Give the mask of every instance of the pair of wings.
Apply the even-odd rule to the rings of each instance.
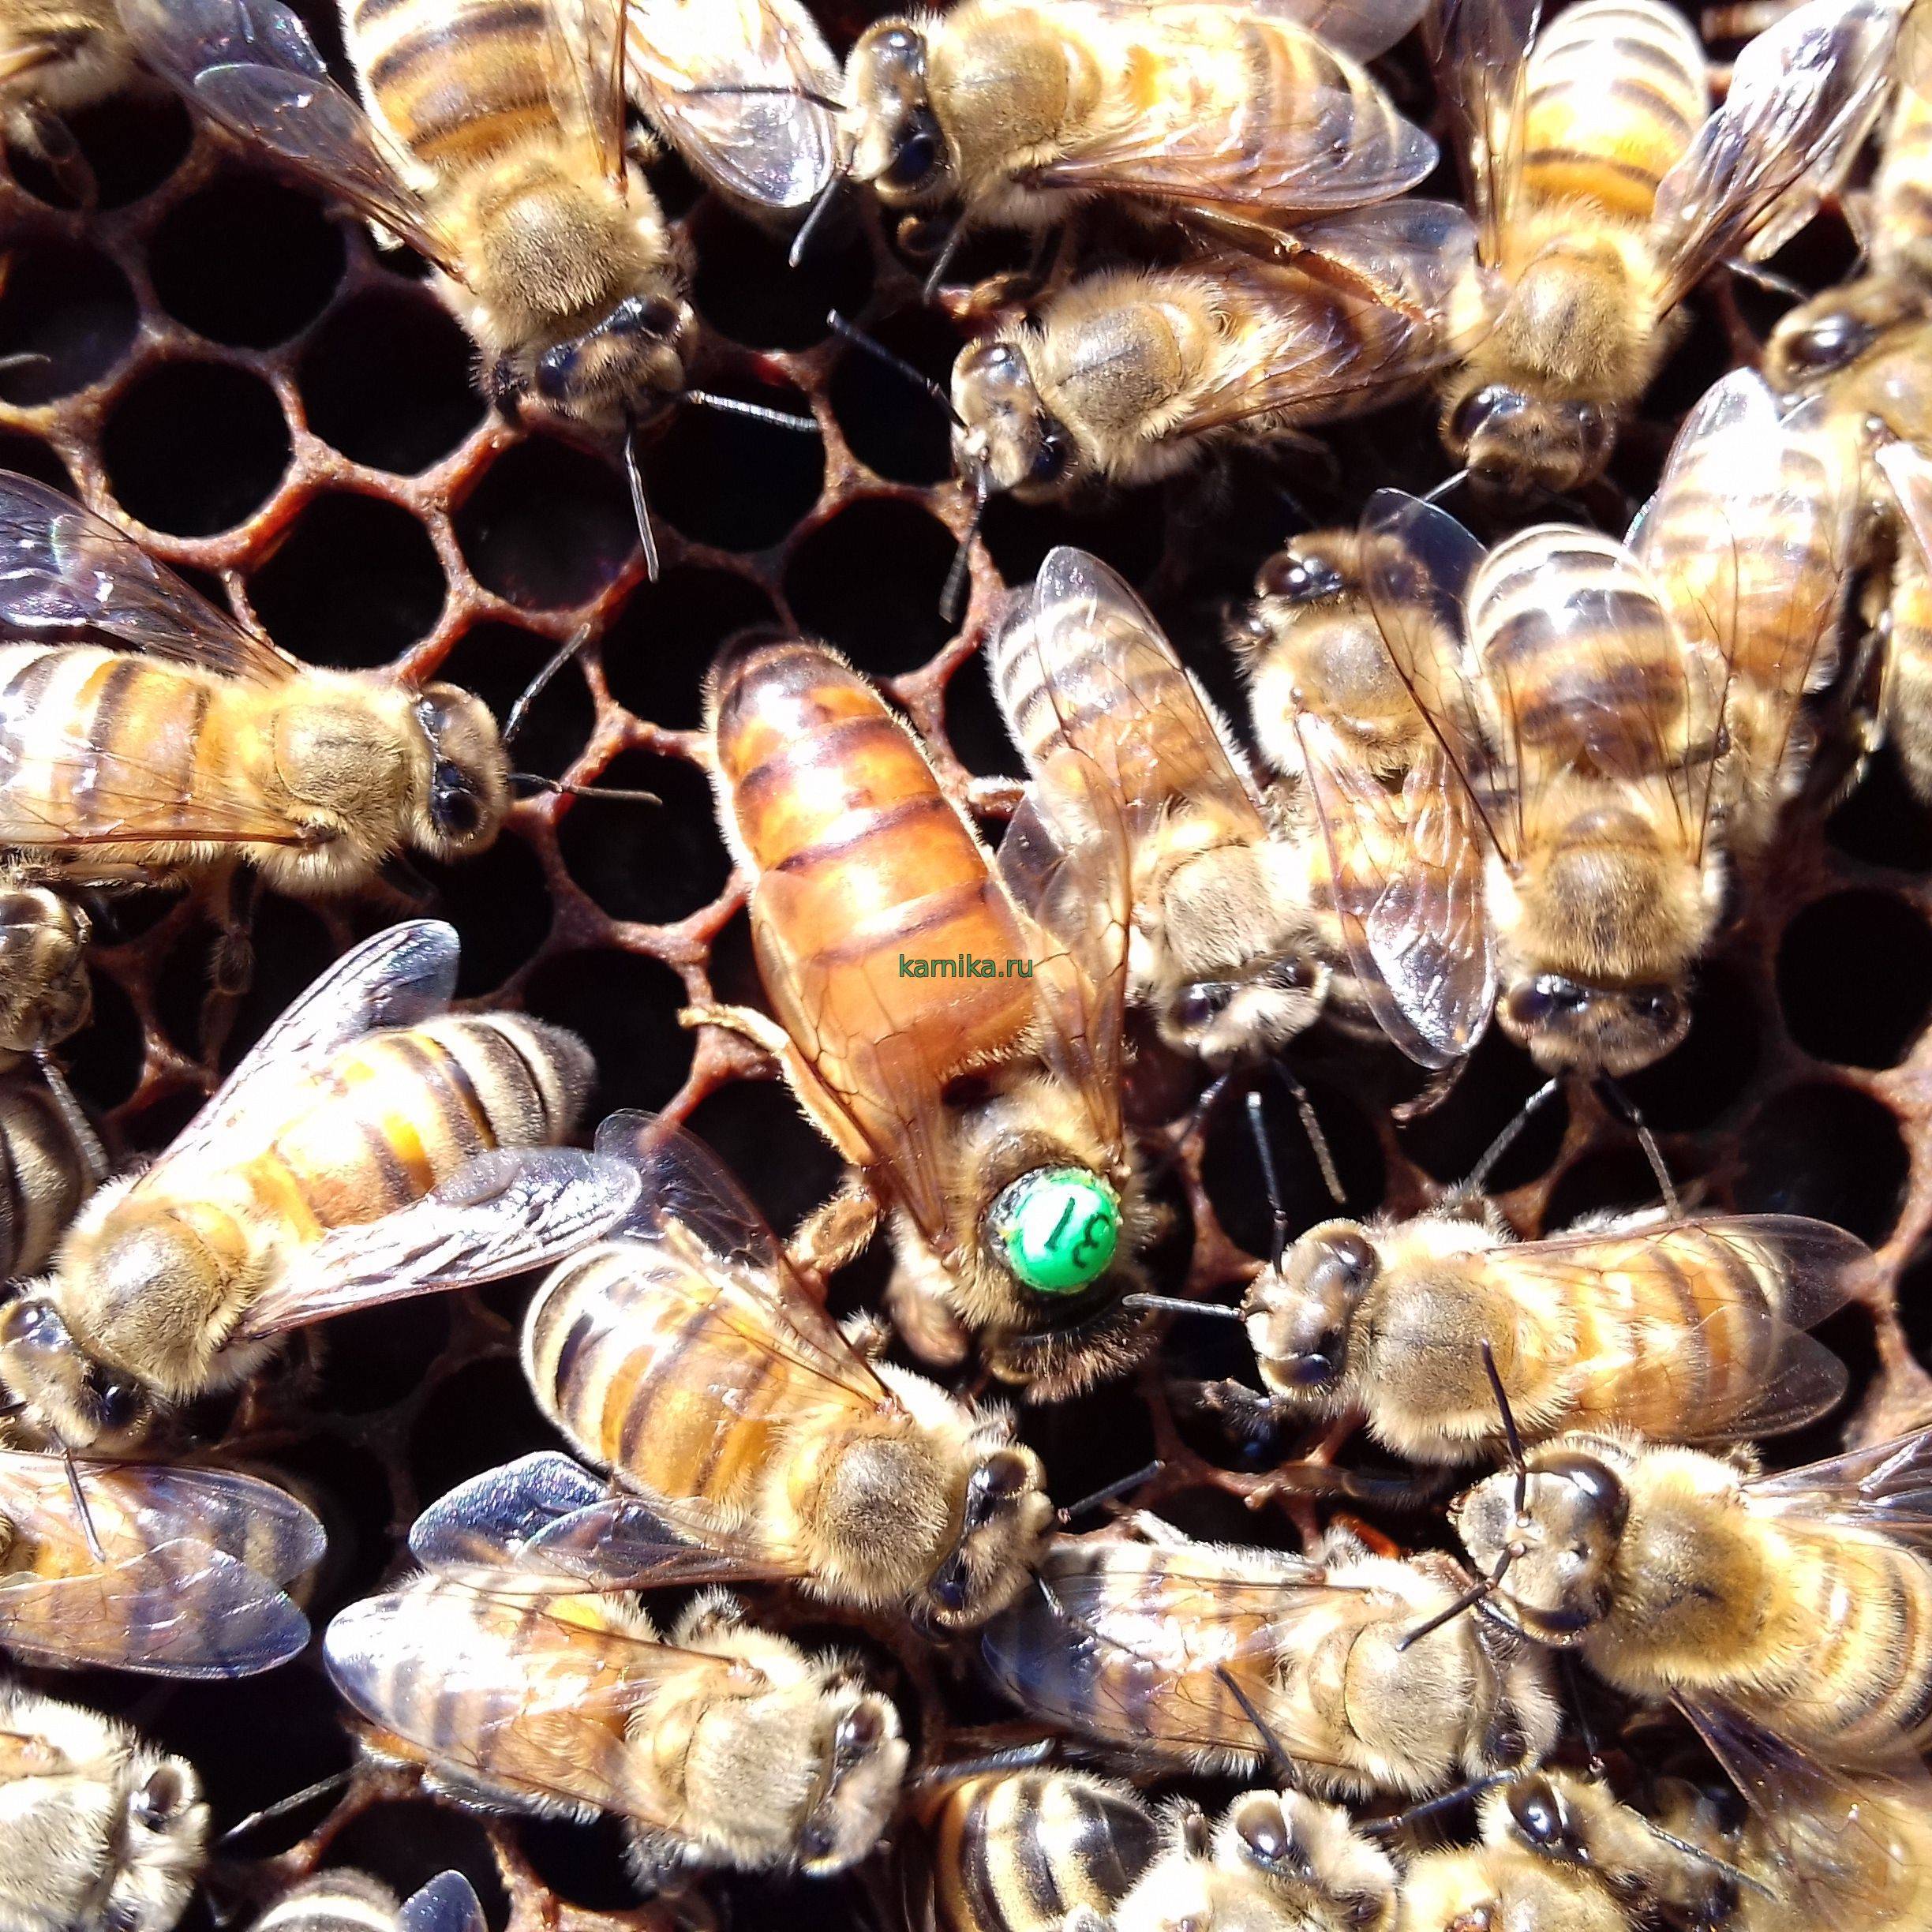
[[[126,1463],[77,1462],[72,1479],[59,1456],[0,1451],[0,1516],[13,1533],[0,1578],[0,1647],[26,1663],[69,1668],[97,1666],[174,1678],[219,1679],[249,1676],[277,1667],[305,1647],[309,1625],[283,1587],[314,1569],[325,1551],[324,1528],[310,1511],[273,1485],[249,1476],[211,1470]],[[88,1541],[90,1526],[103,1553],[97,1558]],[[85,1518],[73,1498],[76,1485],[85,1502]]]
[[[1540,822],[1538,788],[1557,761],[1526,759],[1515,730],[1526,698],[1484,656],[1485,633],[1515,576],[1533,573],[1536,593],[1510,604],[1512,650],[1529,660],[1559,650],[1574,670],[1563,722],[1574,767],[1649,791],[1661,780],[1687,849],[1699,858],[1738,793],[1739,773],[1717,753],[1744,676],[1754,693],[1749,755],[1760,776],[1782,766],[1807,694],[1829,663],[1855,530],[1856,481],[1828,459],[1816,402],[1784,414],[1756,374],[1738,371],[1714,387],[1685,419],[1656,494],[1620,544],[1593,532],[1544,526],[1518,533],[1489,552],[1444,511],[1396,492],[1376,492],[1362,518],[1364,588],[1383,639],[1434,743],[1397,795],[1351,762],[1339,739],[1318,717],[1301,720],[1312,799],[1344,881],[1342,927],[1352,962],[1390,1031],[1424,1065],[1445,1065],[1470,1050],[1485,1024],[1496,984],[1495,945],[1481,890],[1485,845],[1515,868]],[[1634,625],[1667,636],[1683,672],[1668,717],[1643,696],[1634,751],[1627,707],[1599,695],[1619,690],[1621,641]]]
[[[561,135],[582,144],[606,178],[621,184],[626,172],[624,122],[629,89],[698,170],[742,198],[775,208],[803,205],[831,178],[834,133],[829,111],[817,99],[833,73],[829,54],[796,0],[536,0],[528,51],[537,63]],[[455,279],[462,279],[461,240],[434,219],[391,134],[329,75],[301,21],[283,0],[122,0],[122,17],[138,54],[208,118],[247,147],[266,152],[328,195],[408,243]],[[747,96],[728,89],[773,89]]]
[[[1659,312],[1674,305],[1715,264],[1743,251],[1767,255],[1790,237],[1814,209],[1819,183],[1833,180],[1870,126],[1884,96],[1901,9],[1893,0],[1808,0],[1758,36],[1738,54],[1725,102],[1708,118],[1659,186],[1650,225],[1663,273]],[[1481,227],[1486,260],[1500,264],[1519,199],[1525,157],[1525,118],[1543,0],[1434,0],[1424,23],[1432,63],[1455,125],[1466,190]]]
[[[264,1339],[320,1319],[428,1292],[481,1283],[549,1264],[594,1239],[621,1219],[637,1197],[638,1177],[624,1163],[566,1148],[496,1149],[477,1156],[424,1198],[373,1222],[332,1230],[299,1253],[239,1317],[232,1339]],[[340,1050],[377,1028],[412,1026],[446,1010],[455,992],[459,943],[454,928],[440,920],[406,922],[379,932],[339,960],[281,1016],[142,1179],[142,1186],[194,1188],[194,1175],[257,1144],[266,1127],[286,1113],[287,1095]]]
[[[681,1381],[698,1395],[713,1361],[721,1364],[726,1399],[711,1402],[719,1449],[744,1453],[739,1432],[766,1425],[733,1417],[728,1403],[748,1354],[782,1367],[803,1395],[788,1403],[781,1426],[804,1435],[898,1406],[896,1399],[793,1271],[777,1238],[714,1155],[691,1134],[665,1118],[626,1112],[605,1120],[596,1136],[598,1153],[628,1163],[638,1175],[642,1191],[613,1243],[650,1281],[653,1295],[677,1305]],[[410,1531],[411,1551],[426,1567],[482,1588],[503,1588],[507,1572],[520,1570],[532,1589],[632,1589],[698,1582],[767,1581],[805,1574],[805,1552],[752,1537],[691,1499],[616,1492],[562,1454],[538,1453],[470,1480],[426,1509]]]

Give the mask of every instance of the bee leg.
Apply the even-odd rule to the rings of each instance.
[[[710,1025],[739,1035],[775,1061],[798,1102],[818,1129],[850,1163],[862,1167],[876,1157],[785,1030],[768,1016],[753,1009],[714,1002],[699,1002],[680,1011],[680,1025],[692,1028]]]
[[[678,1891],[682,1885],[682,1875],[688,1861],[689,1845],[673,1834],[635,1823],[630,1829],[624,1861],[639,1891],[649,1897]]]
[[[722,1590],[713,1590],[694,1600],[673,1627],[670,1638],[674,1647],[691,1649],[710,1646],[745,1624],[747,1616],[743,1604],[736,1597]]]
[[[862,1359],[869,1362],[882,1360],[893,1337],[890,1324],[874,1313],[862,1312],[855,1314],[840,1324],[841,1331],[848,1342]]]
[[[1279,1432],[1286,1413],[1279,1398],[1228,1378],[1214,1381],[1173,1382],[1169,1386],[1196,1413],[1217,1421],[1241,1447],[1252,1450],[1265,1447]]]
[[[966,1359],[970,1346],[968,1331],[950,1306],[950,1281],[943,1267],[905,1215],[893,1218],[894,1267],[886,1290],[886,1303],[895,1327],[915,1354],[929,1365],[952,1368]]]
[[[32,103],[22,103],[12,133],[52,174],[59,188],[84,211],[97,206],[98,193],[95,175],[68,125],[59,116]]]
[[[788,1256],[795,1267],[822,1279],[851,1263],[869,1245],[882,1218],[878,1204],[859,1175],[849,1174],[835,1193],[809,1215],[788,1244]]]

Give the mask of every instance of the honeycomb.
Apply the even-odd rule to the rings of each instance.
[[[76,492],[306,660],[460,681],[503,711],[558,646],[587,627],[593,641],[537,701],[516,752],[533,773],[656,792],[662,809],[540,796],[522,803],[488,856],[354,905],[260,904],[255,975],[225,1041],[201,1037],[207,908],[157,892],[103,910],[94,1020],[70,1044],[71,1078],[125,1158],[164,1146],[245,1043],[354,937],[425,905],[461,929],[463,998],[523,1007],[582,1032],[601,1069],[593,1109],[643,1106],[689,1118],[785,1230],[829,1189],[836,1166],[755,1053],[721,1033],[680,1028],[687,1001],[755,997],[743,896],[713,822],[698,732],[703,672],[727,639],[773,624],[822,635],[883,682],[934,747],[945,781],[982,802],[1018,773],[975,647],[992,597],[1062,541],[1093,549],[1140,585],[1211,691],[1238,708],[1220,627],[1260,560],[1294,528],[1352,516],[1370,487],[1433,483],[1444,467],[1425,407],[1385,414],[1338,437],[1333,466],[1248,465],[1078,514],[994,504],[960,635],[937,612],[966,504],[948,477],[945,421],[918,392],[828,331],[835,305],[932,376],[943,376],[974,307],[921,308],[919,275],[862,211],[791,273],[782,243],[706,197],[668,159],[653,178],[695,250],[704,386],[814,416],[821,444],[694,409],[678,414],[645,457],[664,570],[646,583],[622,474],[608,454],[496,421],[471,384],[469,344],[417,277],[302,193],[242,163],[160,93],[140,93],[75,117],[101,204],[84,214],[24,155],[0,178],[0,355],[36,358],[0,366],[0,462]],[[1911,1260],[1932,1214],[1932,826],[1881,752],[1859,788],[1796,818],[1701,982],[1688,1039],[1630,1087],[1688,1198],[1720,1208],[1804,1211],[1842,1223],[1881,1249],[1881,1287],[1824,1331],[1855,1369],[1856,1410],[1776,1447],[1799,1460],[1932,1418],[1932,1262]],[[223,1853],[187,1925],[227,1924],[312,1869],[355,1863],[406,1891],[452,1864],[477,1885],[494,1932],[719,1919],[755,1927],[797,1908],[778,1883],[710,1882],[676,1905],[638,1900],[614,1830],[476,1817],[425,1799],[410,1780],[366,1768],[313,1660],[247,1683],[199,1687],[62,1675],[46,1687],[123,1712],[198,1764],[223,1825],[338,1772],[347,1782],[251,1829]],[[402,1533],[421,1504],[473,1472],[551,1441],[517,1369],[518,1288],[392,1308],[330,1324],[206,1427],[314,1492],[332,1530],[317,1620],[402,1567]],[[1294,1545],[1312,1528],[1312,1505],[1194,1418],[1175,1383],[1251,1370],[1221,1324],[1184,1320],[1138,1380],[1022,1420],[1063,1502],[1163,1458],[1141,1496],[1192,1532]],[[1495,1029],[1440,1103],[1394,1054],[1310,1046],[1295,1061],[1334,1149],[1350,1212],[1413,1213],[1465,1174],[1539,1080]],[[1156,1259],[1163,1289],[1231,1298],[1270,1237],[1258,1158],[1237,1104],[1189,1124],[1197,1080],[1146,1043],[1132,1073],[1131,1111],[1168,1161],[1177,1230]],[[1568,1093],[1534,1114],[1494,1174],[1500,1206],[1525,1234],[1655,1197],[1631,1128],[1593,1095]],[[1759,335],[1773,307],[1743,286],[1700,297],[1690,339],[1624,447],[1612,493],[1642,494],[1684,407]],[[998,1719],[963,1656],[923,1655],[891,1627],[826,1631],[768,1601],[773,1619],[871,1649],[929,1761],[956,1728]],[[1292,1106],[1261,1086],[1294,1230],[1333,1211]],[[1814,285],[1844,271],[1851,243],[1828,219],[1779,264]],[[894,1923],[876,1868],[822,1889],[815,1903]],[[822,0],[818,11],[838,52],[880,7]],[[841,1310],[878,1293],[876,1254],[833,1284]],[[1395,62],[1391,85],[1425,117],[1424,77]],[[1004,267],[994,245],[974,243],[963,269]],[[334,57],[329,7],[301,8]]]

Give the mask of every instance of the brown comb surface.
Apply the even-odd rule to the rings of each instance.
[[[853,219],[793,275],[782,245],[698,193],[671,163],[653,174],[695,249],[702,385],[814,414],[824,444],[693,410],[673,419],[645,458],[665,569],[646,584],[622,475],[608,455],[497,421],[472,388],[468,342],[406,264],[197,131],[167,96],[146,94],[77,117],[103,205],[82,215],[21,156],[0,183],[0,354],[46,357],[0,370],[0,462],[74,490],[313,661],[443,675],[481,691],[500,713],[555,648],[588,624],[594,640],[538,700],[516,754],[529,770],[658,792],[664,808],[540,798],[520,804],[492,852],[428,882],[464,938],[463,997],[524,1007],[583,1032],[602,1069],[594,1107],[664,1107],[691,1119],[787,1229],[833,1184],[836,1165],[749,1049],[677,1024],[687,1001],[755,996],[742,900],[712,818],[698,728],[705,668],[734,635],[776,623],[825,635],[887,684],[958,784],[1017,773],[975,646],[994,595],[1061,541],[1093,549],[1140,583],[1211,689],[1238,706],[1220,624],[1263,557],[1294,528],[1352,517],[1373,486],[1428,487],[1447,468],[1424,406],[1350,430],[1331,474],[1295,458],[1138,495],[1084,515],[994,505],[966,627],[955,639],[936,608],[966,504],[947,478],[945,421],[929,400],[830,335],[834,305],[940,378],[975,311],[921,312],[917,278],[869,220]],[[1932,1215],[1932,929],[1926,923],[1932,828],[1883,757],[1850,802],[1801,818],[1701,983],[1689,1040],[1630,1086],[1691,1200],[1836,1219],[1881,1248],[1881,1290],[1825,1331],[1854,1367],[1859,1440],[1932,1417],[1932,1283],[1908,1264]],[[335,1532],[316,1620],[403,1567],[402,1533],[420,1505],[477,1469],[551,1443],[515,1360],[522,1290],[374,1312],[318,1332],[211,1426],[313,1490]],[[73,1082],[129,1157],[166,1144],[227,1061],[352,936],[411,908],[402,896],[324,911],[266,898],[257,912],[256,975],[219,1057],[199,1037],[210,927],[202,908],[158,893],[103,913],[94,1021],[70,1046]],[[256,1906],[319,1864],[364,1864],[404,1892],[454,1863],[478,1884],[494,1929],[664,1922],[628,1885],[615,1829],[480,1818],[427,1799],[409,1780],[358,1769],[348,1785],[238,1840],[187,1923]],[[1183,1321],[1154,1371],[1069,1407],[1024,1417],[1064,1501],[1165,1456],[1144,1498],[1196,1533],[1295,1544],[1316,1518],[1170,1399],[1166,1378],[1253,1374],[1236,1334]],[[1405,1122],[1389,1111],[1421,1086],[1397,1056],[1311,1045],[1299,1058],[1356,1212],[1414,1212],[1459,1178],[1539,1080],[1493,1029],[1447,1102]],[[252,1683],[181,1689],[97,1676],[47,1684],[130,1714],[202,1768],[219,1827],[350,1763],[351,1739],[318,1667],[311,1660]],[[1256,1157],[1236,1103],[1179,1146],[1177,1232],[1157,1258],[1163,1290],[1232,1298],[1269,1237]],[[1633,1135],[1592,1097],[1569,1095],[1538,1115],[1497,1170],[1501,1208],[1525,1234],[1655,1196]],[[833,1630],[774,1599],[761,1608],[813,1636],[870,1643],[930,1762],[954,1729],[1004,1715],[972,1683],[970,1651],[925,1652],[901,1629]],[[1618,485],[1646,494],[1677,417],[1766,320],[1749,291],[1699,298],[1692,336],[1619,458]],[[700,1922],[728,1895],[735,1926],[889,1906],[858,1878],[820,1889],[709,1882],[680,1909]],[[1296,1230],[1334,1212],[1285,1095],[1263,1086]],[[1136,1066],[1134,1112],[1158,1144],[1174,1142],[1193,1094],[1187,1073],[1148,1049]],[[1844,270],[1850,245],[1834,221],[1791,252],[1792,271],[1815,283]],[[833,1286],[841,1309],[876,1296],[885,1269],[874,1255]],[[876,7],[830,0],[819,9],[839,52]],[[1846,1424],[1777,1445],[1780,1460],[1830,1452]],[[1398,93],[1426,118],[1418,76],[1398,67]],[[1013,264],[975,242],[962,271]],[[1430,1517],[1383,1530],[1439,1539]],[[303,7],[333,54],[325,7]]]

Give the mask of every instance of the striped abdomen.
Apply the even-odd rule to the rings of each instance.
[[[289,1890],[256,1920],[253,1932],[399,1932],[398,1901],[387,1889],[359,1871],[339,1869],[320,1874]]]
[[[727,668],[717,686],[713,709],[721,814],[734,841],[756,869],[750,908],[759,952],[778,967],[765,973],[766,990],[792,1032],[826,1068],[891,1036],[912,1065],[930,1067],[937,1082],[954,1067],[1013,1048],[1031,1024],[1034,1001],[1028,976],[906,978],[898,963],[978,958],[1031,960],[1034,944],[965,820],[945,796],[917,742],[863,679],[825,649],[792,642],[755,650]]]
[[[88,1163],[49,1094],[36,1079],[24,1078],[0,1080],[0,1280],[32,1274],[49,1260],[62,1234],[90,1189]]]
[[[351,0],[343,10],[348,49],[372,107],[417,160],[440,174],[472,166],[520,143],[555,135],[559,123],[548,84],[552,63],[546,43],[545,6],[533,0]]]
[[[1531,203],[1587,200],[1614,214],[1640,221],[1649,218],[1661,178],[1686,152],[1710,107],[1705,57],[1683,15],[1658,0],[1583,0],[1546,24],[1537,39],[1527,72],[1522,191]]]
[[[807,1406],[821,1421],[810,1433],[820,1455],[829,1447],[824,1413],[829,1385],[779,1353],[739,1337],[716,1311],[672,1290],[670,1271],[654,1271],[650,1250],[622,1241],[593,1249],[560,1267],[545,1282],[526,1316],[522,1348],[526,1372],[541,1406],[581,1454],[647,1492],[730,1507],[750,1505],[775,1456],[800,1433],[785,1425]]]
[[[1083,1773],[1057,1770],[978,1776],[942,1788],[922,1807],[930,1893],[938,1932],[1054,1932],[1068,1914],[1084,1908],[1103,1919],[1132,1886],[1159,1850],[1159,1831],[1146,1809],[1125,1792]]]
[[[1919,54],[1929,69],[1919,84],[1900,87],[1883,140],[1880,163],[1872,184],[1868,230],[1873,265],[1880,269],[1900,269],[1923,276],[1932,275],[1932,93],[1925,90],[1932,82],[1932,16],[1919,8]]]

